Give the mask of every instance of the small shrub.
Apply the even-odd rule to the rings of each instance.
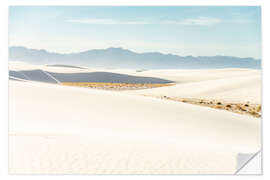
[[[258,113],[255,111],[250,111],[249,113],[254,116],[259,117],[260,117],[259,113]]]
[[[242,111],[246,111],[246,109],[244,109],[244,108],[240,106],[240,110]]]
[[[227,108],[231,108],[231,105],[229,104],[226,105]]]
[[[236,108],[237,110],[241,110],[241,106],[238,104],[236,104]]]
[[[256,108],[257,112],[259,112],[261,111],[261,105],[258,105],[257,110]]]

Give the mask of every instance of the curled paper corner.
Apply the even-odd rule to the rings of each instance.
[[[237,169],[235,173],[237,175],[249,175],[251,174],[256,175],[260,175],[262,174],[261,161],[261,150],[255,153],[238,153],[237,158]]]

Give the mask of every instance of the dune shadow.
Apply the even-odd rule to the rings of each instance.
[[[58,83],[57,81],[46,72],[42,70],[36,69],[35,70],[31,70],[15,71],[11,70],[9,71],[9,75],[10,77],[14,77],[19,79],[26,80],[42,82],[51,83]]]
[[[130,75],[122,74],[107,72],[99,72],[79,73],[55,73],[49,72],[51,75],[61,82],[96,82],[115,83],[133,83],[148,84],[146,83],[153,84],[159,84],[172,83],[173,81],[168,80],[159,78],[151,77],[134,76]]]
[[[61,67],[70,68],[83,69],[87,69],[87,68],[76,66],[68,65],[54,64],[50,64],[52,65],[47,65],[45,66],[52,67]]]
[[[116,73],[106,72],[100,72],[78,73],[59,73],[49,72],[37,69],[35,70],[30,70],[16,71],[10,70],[9,72],[9,76],[25,80],[37,81],[42,82],[52,83],[65,82],[93,82],[114,83],[132,83],[137,84],[135,83],[142,84],[161,84],[172,83],[174,82],[169,80],[160,78],[150,77],[136,76]]]

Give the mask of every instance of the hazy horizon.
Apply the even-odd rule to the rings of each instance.
[[[150,51],[138,52],[134,50],[125,48],[123,47],[116,47],[100,48],[88,49],[79,51],[69,52],[59,52],[51,50],[45,49],[37,49],[24,46],[9,46],[9,48],[24,48],[30,50],[46,51],[48,53],[54,53],[58,54],[67,55],[81,53],[89,51],[98,50],[104,50],[115,49],[119,49],[127,51],[138,54],[156,53],[159,53],[163,55],[170,55],[182,57],[233,57],[243,59],[248,58],[252,58],[252,59],[261,61],[261,59],[259,58],[247,57],[229,56],[217,54],[218,55],[209,55],[201,56],[189,55],[185,55],[170,53],[166,53],[159,51]]]
[[[180,56],[172,54],[165,54],[158,52],[153,52],[137,53],[128,49],[118,48],[96,49],[75,53],[63,54],[49,52],[45,50],[29,49],[21,46],[17,47],[9,47],[9,60],[14,61],[22,61],[34,64],[56,64],[58,63],[67,65],[91,67],[116,68],[139,68],[155,69],[190,68],[196,69],[197,68],[240,68],[250,68],[261,69],[261,61],[253,58],[242,58],[231,56]]]

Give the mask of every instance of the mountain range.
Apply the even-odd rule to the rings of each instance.
[[[77,53],[73,53],[65,54],[49,52],[45,50],[30,49],[20,46],[9,47],[9,60],[14,61],[20,61],[27,62],[33,64],[42,64],[53,65],[57,64],[79,66],[88,67],[111,68],[121,68],[144,69],[191,69],[214,68],[244,68],[261,69],[261,60],[252,58],[242,58],[230,56],[181,56],[170,54],[164,54],[159,52],[155,52],[137,53],[126,49],[120,48],[95,49]]]

